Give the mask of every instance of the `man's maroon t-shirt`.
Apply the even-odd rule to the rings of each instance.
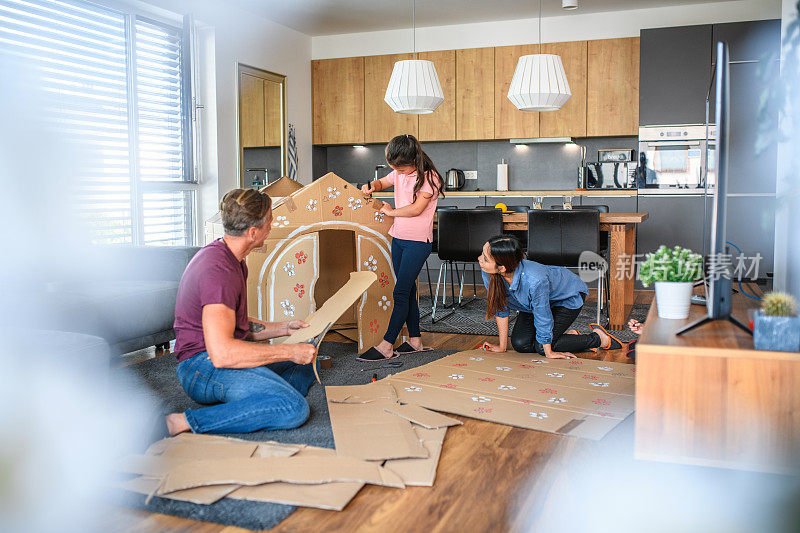
[[[244,339],[248,332],[247,297],[246,281],[247,277],[247,268],[244,260],[238,261],[225,243],[220,239],[209,244],[198,251],[189,263],[181,278],[177,295],[174,327],[176,334],[175,353],[179,362],[206,350],[202,326],[202,310],[205,305],[214,304],[223,304],[236,312],[236,325],[233,338]]]

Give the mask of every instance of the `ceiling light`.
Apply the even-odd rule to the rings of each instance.
[[[404,60],[396,62],[386,91],[384,100],[395,112],[406,114],[429,114],[436,110],[444,100],[444,94],[434,65],[431,61],[417,60],[415,38],[415,0],[412,6],[413,60]]]
[[[508,91],[507,97],[519,110],[528,111],[554,111],[559,109],[570,99],[572,95],[560,56],[552,54],[541,54],[541,0],[539,6],[539,53],[520,57]]]
[[[578,0],[562,0],[562,8],[568,10],[574,10],[578,8]]]

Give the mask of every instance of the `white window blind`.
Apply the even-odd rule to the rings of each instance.
[[[34,67],[41,74],[40,87],[45,93],[48,116],[55,122],[64,141],[69,143],[82,155],[77,198],[80,213],[91,225],[95,242],[170,245],[194,244],[194,191],[188,156],[187,87],[182,65],[187,64],[181,29],[90,3],[76,0],[0,0],[0,48]]]

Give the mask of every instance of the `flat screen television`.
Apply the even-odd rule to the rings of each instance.
[[[728,169],[729,161],[729,118],[730,102],[728,45],[724,42],[717,42],[717,60],[715,77],[716,87],[716,96],[715,109],[717,165],[716,185],[714,195],[711,235],[710,255],[718,258],[727,253],[725,224],[726,220]],[[752,334],[751,330],[731,315],[732,282],[729,272],[719,272],[715,269],[710,269],[707,275],[708,288],[706,302],[707,312],[704,317],[684,327],[675,334],[680,335],[709,322],[717,320],[727,320],[748,333]]]

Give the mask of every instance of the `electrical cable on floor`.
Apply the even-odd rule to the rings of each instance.
[[[758,297],[750,295],[744,290],[742,286],[741,277],[739,277],[738,282],[738,287],[740,292],[744,295],[754,300],[761,301],[762,299]],[[740,255],[744,255],[743,254],[742,250],[736,245],[726,240],[726,244],[727,244],[733,247],[738,251]]]

